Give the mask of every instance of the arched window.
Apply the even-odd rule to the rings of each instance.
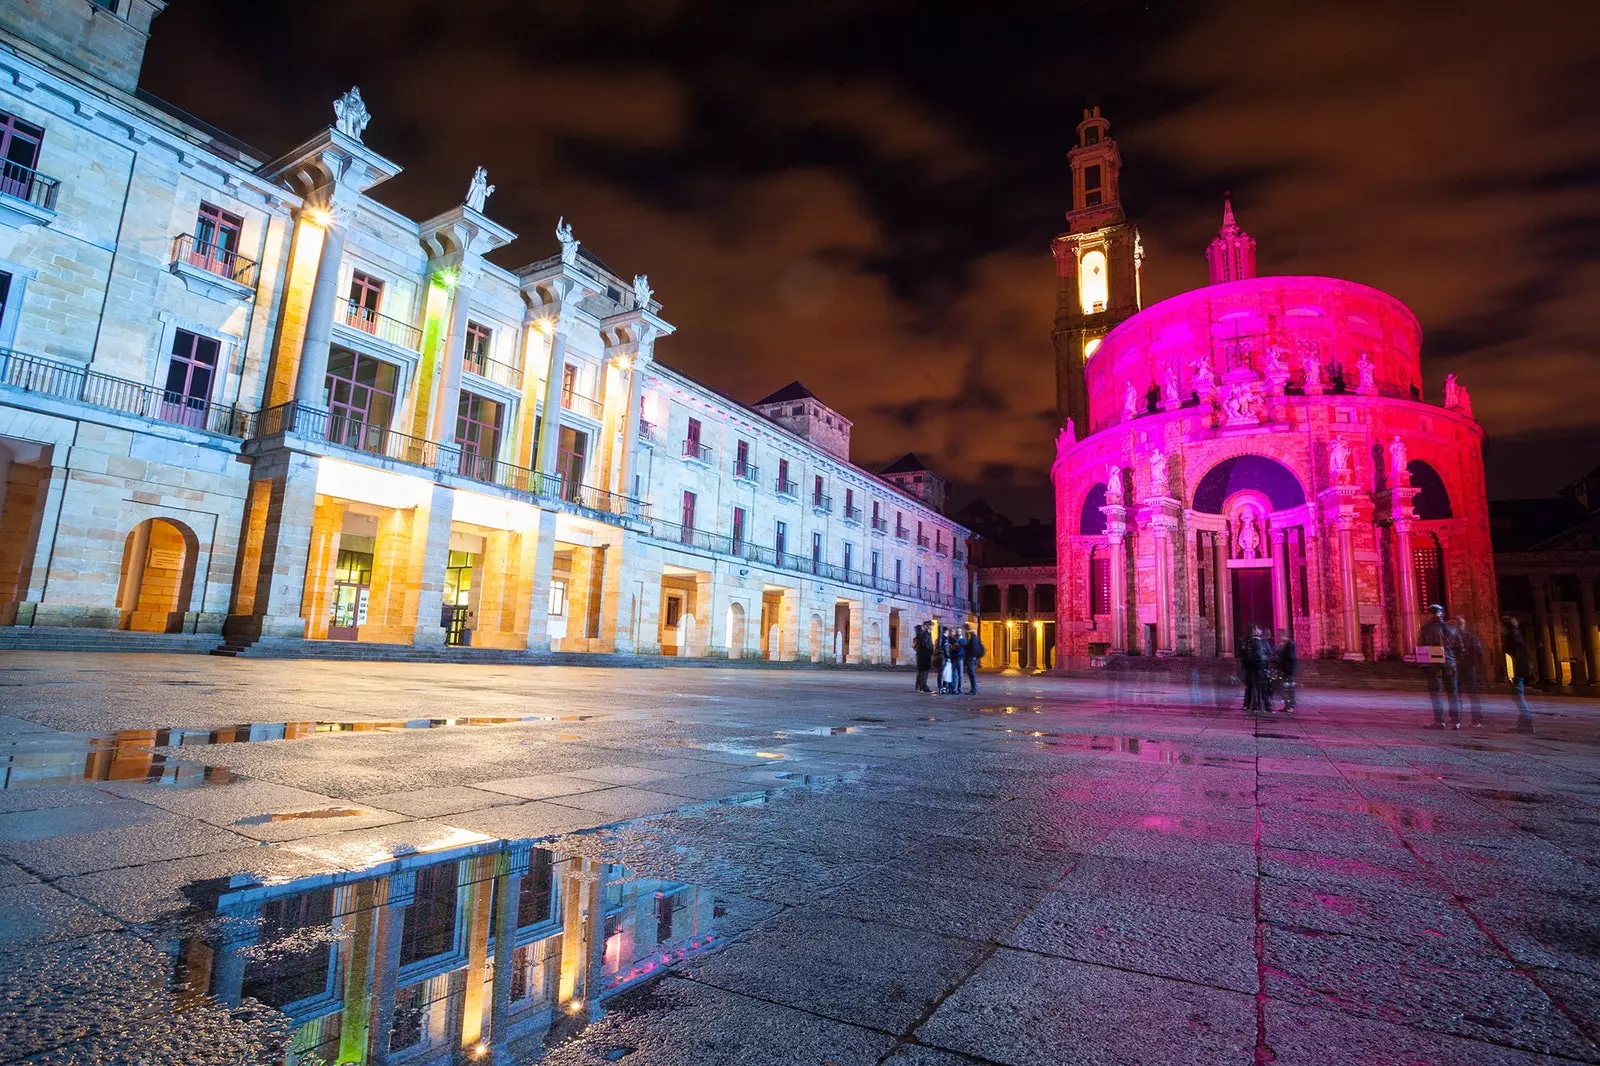
[[[1105,532],[1106,520],[1105,515],[1100,508],[1106,504],[1107,487],[1103,482],[1093,486],[1087,493],[1081,510],[1079,531],[1081,535],[1098,536]]]
[[[1092,314],[1106,310],[1109,302],[1109,287],[1106,255],[1103,251],[1093,250],[1082,255],[1079,265],[1079,284],[1081,309],[1083,314]]]
[[[1421,460],[1411,460],[1406,466],[1412,485],[1420,490],[1413,499],[1413,508],[1417,518],[1427,520],[1452,518],[1453,514],[1448,494],[1442,478],[1432,466]]]
[[[1436,534],[1421,534],[1414,540],[1412,550],[1416,600],[1414,609],[1424,613],[1431,604],[1440,604],[1449,612],[1448,597],[1444,579],[1442,547]]]

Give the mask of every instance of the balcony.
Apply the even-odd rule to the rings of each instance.
[[[936,555],[943,556],[947,555],[946,545],[941,541],[935,543],[934,548],[934,552]]]
[[[811,503],[814,513],[821,515],[831,514],[833,511],[833,501],[831,496],[819,493],[815,493],[812,498]]]
[[[422,330],[405,322],[379,313],[354,300],[348,300],[344,320],[345,325],[375,337],[388,344],[416,353],[421,350]]]
[[[847,504],[844,509],[843,516],[845,522],[854,525],[859,525],[862,519],[862,511],[859,507],[855,507]]]
[[[909,530],[905,527],[897,526],[894,532],[895,539],[904,542],[908,541],[909,537]]]
[[[779,496],[794,499],[798,497],[798,487],[796,482],[785,478],[780,475],[775,484],[775,491]]]
[[[656,425],[640,418],[638,425],[638,439],[641,444],[653,447],[659,443],[658,429]]]
[[[187,234],[174,238],[170,271],[182,280],[190,291],[219,301],[246,300],[252,293],[257,277],[257,263],[219,244]]]
[[[463,352],[462,367],[465,372],[471,373],[489,382],[517,392],[522,389],[522,372],[520,368],[488,357],[485,353],[469,350]]]
[[[294,433],[302,437],[324,441],[336,448],[414,466],[436,468],[439,460],[438,443],[392,431],[386,426],[360,421],[348,416],[293,402],[262,410],[258,420],[257,436],[265,437],[280,433]]]
[[[958,545],[952,545],[951,555],[953,560],[958,563],[964,562],[966,558],[966,554],[962,548]]]
[[[690,438],[684,440],[682,444],[682,456],[688,460],[708,465],[712,459],[712,451],[711,447],[702,443],[697,439]]]
[[[203,402],[154,386],[103,375],[80,367],[0,348],[0,387],[6,387],[233,438],[250,437],[256,418],[255,412],[227,405]]]
[[[919,534],[916,539],[916,545],[919,550],[926,551],[930,549],[931,543],[930,539],[925,535]]]
[[[753,483],[759,480],[759,467],[752,463],[735,461],[733,469],[734,477],[739,480]]]
[[[54,178],[10,160],[0,160],[0,221],[18,226],[30,224],[47,225],[56,217],[55,206],[60,183]]]
[[[584,418],[597,422],[601,421],[603,413],[603,406],[599,400],[572,390],[562,390],[562,408]]]
[[[874,516],[871,520],[871,529],[876,534],[886,534],[888,530],[888,525],[887,520],[880,517]]]

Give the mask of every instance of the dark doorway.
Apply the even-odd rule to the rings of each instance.
[[[1241,647],[1249,635],[1252,626],[1259,626],[1264,635],[1271,635],[1273,630],[1273,609],[1270,567],[1256,568],[1240,568],[1233,571],[1233,588],[1235,647]]]

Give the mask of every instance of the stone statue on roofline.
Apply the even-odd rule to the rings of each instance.
[[[333,107],[336,117],[335,129],[340,133],[353,138],[359,142],[371,116],[365,105],[358,86],[352,88],[333,102]]]
[[[1151,494],[1155,496],[1167,496],[1170,488],[1168,472],[1168,460],[1160,449],[1156,449],[1149,455],[1150,481]]]
[[[1194,380],[1197,392],[1204,396],[1208,395],[1214,392],[1216,378],[1212,363],[1211,355],[1209,351],[1201,354],[1194,366]]]
[[[1137,391],[1131,380],[1127,383],[1124,395],[1124,419],[1131,420],[1139,414],[1138,405],[1139,399]]]
[[[1343,436],[1338,436],[1331,442],[1329,456],[1329,472],[1332,479],[1337,485],[1349,485],[1353,479],[1352,452],[1349,445]]]
[[[1107,468],[1107,489],[1106,498],[1108,504],[1120,505],[1123,501],[1123,494],[1122,469],[1118,463],[1110,463]]]
[[[557,239],[561,246],[561,260],[563,264],[572,265],[576,263],[579,247],[581,243],[574,235],[572,226],[565,221],[564,216],[560,216],[555,232]]]
[[[1390,462],[1390,470],[1392,481],[1395,486],[1402,486],[1409,483],[1408,457],[1407,446],[1400,436],[1396,433],[1388,446]]]
[[[633,279],[633,289],[637,305],[643,309],[648,309],[653,293],[646,274],[636,274]]]
[[[1074,420],[1068,415],[1056,441],[1057,453],[1060,454],[1068,450],[1076,443],[1075,428]]]
[[[1163,399],[1164,405],[1170,409],[1180,407],[1183,400],[1179,376],[1175,365],[1169,366],[1165,375]]]
[[[487,198],[494,193],[496,186],[488,183],[486,167],[478,166],[475,170],[464,203],[468,208],[480,212],[484,210]]]
[[[1308,395],[1314,395],[1322,393],[1322,363],[1320,342],[1308,339],[1300,342],[1300,360],[1302,372],[1304,392]]]
[[[1375,377],[1375,366],[1368,352],[1362,350],[1357,363],[1358,381],[1357,391],[1363,394],[1371,394],[1376,392]]]

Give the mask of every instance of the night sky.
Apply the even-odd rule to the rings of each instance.
[[[1068,150],[1084,103],[1100,103],[1123,149],[1125,205],[1144,233],[1146,304],[1205,282],[1204,251],[1230,188],[1243,226],[1258,240],[1261,273],[1322,273],[1375,285],[1405,300],[1423,320],[1427,390],[1436,401],[1445,372],[1460,375],[1488,432],[1491,497],[1547,495],[1600,460],[1600,24],[1590,4],[1293,2],[938,4],[917,0],[822,0],[722,3],[663,0],[382,0],[176,0],[156,22],[143,76],[145,88],[275,156],[332,121],[331,99],[358,83],[374,116],[365,141],[407,169],[375,197],[417,219],[460,203],[475,164],[498,186],[487,212],[522,236],[496,259],[511,268],[553,252],[556,215],[620,275],[646,271],[677,334],[657,347],[661,359],[748,403],[797,377],[855,422],[854,459],[870,467],[916,449],[956,482],[958,503],[978,492],[1015,517],[1049,514],[1047,477],[1055,432],[1050,238],[1065,227]]]

